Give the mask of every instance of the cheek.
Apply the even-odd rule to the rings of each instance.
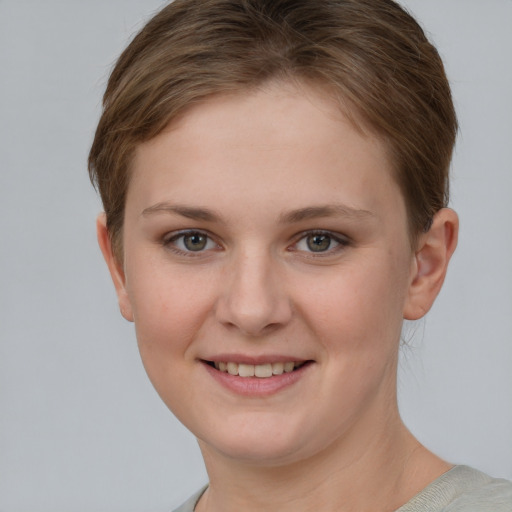
[[[329,350],[344,352],[352,350],[374,354],[380,350],[388,350],[390,346],[395,347],[400,337],[402,322],[402,313],[408,282],[405,258],[390,257],[374,254],[355,264],[338,269],[319,283],[311,283],[307,286],[310,291],[304,298],[301,309],[311,328],[315,330],[324,344],[330,345]]]
[[[165,404],[183,421],[189,416],[187,405],[197,401],[196,392],[189,382],[197,368],[197,363],[193,349],[195,339],[207,320],[211,307],[211,293],[204,280],[187,278],[187,273],[161,273],[153,272],[148,274],[140,273],[131,283],[129,293],[133,308],[137,341],[142,362],[146,372],[153,386]]]
[[[152,381],[168,373],[168,364],[173,361],[181,361],[188,358],[193,362],[193,357],[187,350],[210,313],[214,299],[214,285],[211,278],[198,272],[197,268],[182,268],[177,271],[168,264],[163,266],[160,262],[148,263],[147,259],[144,266],[133,260],[133,266],[127,268],[128,283],[127,290],[133,311],[138,343],[143,362]],[[176,372],[181,370],[177,367]]]

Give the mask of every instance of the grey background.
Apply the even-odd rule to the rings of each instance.
[[[163,2],[159,0],[0,0],[0,510],[4,512],[118,512],[170,510],[207,480],[195,441],[164,407],[147,380],[138,357],[132,326],[120,318],[113,289],[95,242],[94,219],[101,208],[86,175],[86,157],[99,114],[101,96],[111,65],[130,37]],[[421,20],[444,57],[460,117],[461,131],[453,166],[452,204],[461,216],[461,238],[444,290],[427,319],[405,329],[411,345],[403,350],[399,380],[402,413],[408,425],[426,445],[451,461],[473,465],[494,475],[512,479],[512,199],[512,68],[512,0],[409,0],[404,2]]]

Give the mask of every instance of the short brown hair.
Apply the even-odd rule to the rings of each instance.
[[[368,128],[381,136],[386,143],[407,208],[411,238],[429,228],[433,215],[448,203],[448,172],[457,130],[457,122],[449,86],[441,59],[414,18],[392,0],[175,0],[154,16],[136,36],[119,58],[110,76],[103,101],[104,108],[89,156],[89,171],[91,179],[100,192],[107,218],[107,224],[116,254],[121,255],[123,221],[131,158],[137,145],[154,137],[189,106],[212,95],[251,88],[273,79],[288,79],[313,81],[329,88],[340,100],[340,106],[354,114]]]

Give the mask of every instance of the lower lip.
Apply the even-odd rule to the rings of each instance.
[[[312,362],[308,362],[291,372],[266,378],[236,376],[218,370],[204,362],[202,364],[212,377],[223,386],[238,395],[260,397],[269,396],[291,386],[302,379],[312,365]]]

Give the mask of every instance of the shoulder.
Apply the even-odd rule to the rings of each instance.
[[[453,481],[454,486],[462,490],[460,493],[446,508],[446,512],[512,512],[512,482],[502,479],[493,478],[481,472],[465,466],[456,466]]]
[[[506,480],[493,478],[481,472],[466,466],[456,466],[434,481],[404,506],[396,512],[512,512],[512,483]]]
[[[205,486],[193,495],[185,502],[180,506],[174,510],[172,511],[175,512],[193,512],[197,503],[202,495],[204,493],[208,486]]]
[[[486,474],[466,466],[459,465],[453,468],[433,482],[406,504],[395,512],[512,512],[512,482],[502,479],[493,478]],[[172,512],[193,512],[198,501],[207,488],[207,485],[193,495],[184,503]]]

